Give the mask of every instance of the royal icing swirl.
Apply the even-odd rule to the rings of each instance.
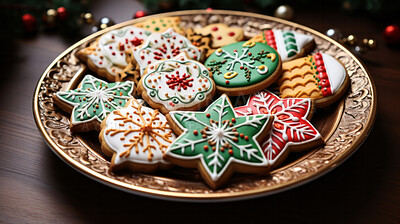
[[[57,92],[56,94],[57,98],[66,103],[73,106],[71,121],[72,124],[78,124],[91,121],[95,119],[100,122],[112,111],[125,106],[127,101],[132,98],[132,93],[134,89],[134,83],[129,81],[123,82],[109,83],[94,77],[90,75],[86,75],[77,89],[64,92]]]
[[[176,136],[172,131],[164,115],[160,114],[158,110],[154,110],[148,107],[142,106],[136,99],[132,99],[126,107],[114,111],[107,117],[105,129],[102,131],[104,140],[109,148],[116,153],[112,166],[121,164],[127,162],[131,162],[139,164],[167,164],[168,162],[163,159],[165,151],[171,144],[175,140]]]
[[[144,70],[151,64],[160,60],[165,59],[171,59],[177,55],[182,52],[186,52],[189,57],[194,60],[200,60],[202,57],[202,51],[197,48],[185,37],[175,32],[171,28],[166,31],[162,33],[153,33],[142,46],[138,47],[134,49],[133,54],[134,58],[140,67],[141,74],[143,74]]]

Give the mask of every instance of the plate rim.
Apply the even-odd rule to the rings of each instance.
[[[264,196],[273,194],[288,190],[307,183],[316,179],[332,170],[349,158],[363,143],[371,131],[376,117],[377,103],[377,97],[376,88],[372,78],[369,72],[361,61],[346,48],[334,40],[315,30],[305,26],[289,21],[265,15],[249,12],[225,10],[185,10],[156,14],[120,23],[85,37],[68,48],[53,60],[43,73],[37,83],[35,89],[32,104],[34,117],[36,125],[49,148],[60,158],[72,168],[98,182],[126,192],[148,197],[177,201],[200,202],[213,202],[241,200]],[[44,125],[41,121],[39,107],[39,94],[42,83],[46,76],[58,61],[78,47],[87,42],[109,31],[156,17],[193,15],[196,14],[207,14],[214,15],[227,14],[237,16],[246,16],[255,18],[268,20],[304,30],[329,42],[339,48],[352,58],[365,74],[371,89],[371,105],[369,109],[369,115],[361,134],[356,138],[348,149],[339,157],[334,159],[330,165],[322,168],[316,172],[310,173],[298,179],[293,179],[282,184],[278,184],[268,188],[260,188],[244,191],[232,193],[227,192],[207,194],[208,193],[193,193],[173,192],[132,185],[103,175],[83,165],[70,157],[60,148],[53,141],[50,136],[46,131]]]

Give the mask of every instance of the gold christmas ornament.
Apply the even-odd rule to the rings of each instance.
[[[275,11],[274,16],[280,18],[288,20],[290,20],[292,19],[294,15],[294,11],[292,7],[288,5],[280,5]]]

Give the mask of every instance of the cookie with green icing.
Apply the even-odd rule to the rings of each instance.
[[[243,41],[228,45],[218,49],[206,60],[205,65],[213,75],[214,80],[218,91],[234,96],[251,94],[267,87],[279,78],[281,67],[282,65],[280,56],[275,49],[266,44],[252,41]]]
[[[58,92],[53,95],[53,102],[63,110],[71,114],[70,125],[71,131],[80,132],[94,130],[99,130],[100,124],[111,111],[124,107],[128,100],[132,98],[132,94],[134,89],[134,83],[130,81],[124,82],[109,83],[90,75],[86,75],[80,84],[77,89]]]
[[[170,111],[181,110],[197,110],[208,105],[211,102],[216,90],[214,82],[210,73],[204,65],[197,61],[189,59],[189,58],[184,51],[172,59],[162,60],[152,64],[146,69],[138,85],[138,93],[142,95],[143,99],[154,108],[158,109],[165,114]]]
[[[254,173],[267,173],[269,169],[268,161],[266,159],[258,142],[262,140],[269,131],[272,120],[270,115],[251,115],[243,117],[237,116],[227,95],[223,94],[220,98],[215,101],[203,112],[177,111],[170,112],[167,116],[173,130],[180,135],[169,147],[166,152],[166,159],[175,164],[186,167],[197,167],[205,181],[211,188],[215,189],[219,187],[227,181],[233,172]]]

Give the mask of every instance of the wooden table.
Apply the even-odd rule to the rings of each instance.
[[[211,219],[231,222],[264,220],[264,222],[347,223],[400,223],[400,142],[399,115],[400,53],[399,49],[385,46],[381,35],[384,25],[366,17],[356,17],[330,12],[316,12],[312,13],[304,11],[296,14],[295,22],[308,26],[322,32],[331,27],[337,27],[347,34],[356,34],[361,37],[375,38],[378,42],[378,47],[362,56],[362,61],[370,72],[375,83],[378,95],[378,104],[376,122],[369,137],[354,155],[333,171],[320,178],[300,187],[274,195],[251,200],[227,203],[207,204],[195,204],[174,202],[151,199],[122,192],[98,183],[77,172],[63,162],[48,148],[36,127],[32,113],[32,97],[37,81],[47,66],[63,51],[74,42],[64,40],[62,36],[40,33],[36,38],[14,41],[6,58],[2,58],[1,73],[3,80],[0,85],[0,95],[4,101],[0,105],[0,137],[2,144],[0,152],[0,223],[90,223],[123,221],[128,222],[143,221],[151,219],[163,222],[182,220],[187,222],[207,222]],[[119,22],[129,19],[135,10],[144,9],[137,2],[123,1],[119,5],[102,1],[91,8],[95,15],[109,16]],[[195,214],[198,209],[202,214]]]

